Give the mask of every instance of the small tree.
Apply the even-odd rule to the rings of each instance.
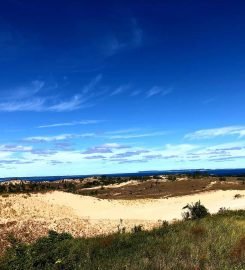
[[[207,209],[204,205],[201,204],[200,199],[198,202],[190,204],[188,204],[182,209],[188,209],[188,211],[183,213],[183,218],[186,220],[190,219],[194,220],[195,219],[199,219],[204,217],[208,215],[209,215],[209,213]]]

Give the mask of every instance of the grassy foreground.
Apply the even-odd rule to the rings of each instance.
[[[54,232],[50,232],[48,236],[40,239],[34,243],[29,245],[21,243],[14,239],[11,240],[12,246],[1,259],[0,264],[0,269],[4,270],[13,269],[17,270],[40,269],[46,270],[47,269],[82,269],[86,270],[93,269],[107,270],[122,269],[127,270],[142,269],[178,269],[199,270],[203,269],[228,270],[245,270],[245,210],[238,211],[225,211],[221,214],[209,216],[199,220],[182,221],[169,225],[165,224],[160,228],[149,232],[145,231],[135,230],[136,232],[131,234],[125,233],[87,239],[81,238],[74,239],[70,234],[58,234]]]

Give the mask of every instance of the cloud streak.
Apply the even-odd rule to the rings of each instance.
[[[185,138],[190,139],[208,139],[217,137],[222,136],[231,136],[233,135],[241,137],[245,136],[245,126],[228,126],[224,127],[211,129],[207,129],[199,130],[189,134],[185,135]]]
[[[0,111],[5,112],[31,111],[34,112],[67,112],[76,110],[87,107],[92,106],[90,101],[95,96],[91,92],[102,79],[102,75],[98,75],[98,76],[91,80],[88,84],[84,86],[81,92],[74,95],[68,98],[64,99],[56,98],[48,96],[38,96],[39,92],[44,89],[45,83],[40,81],[34,81],[29,85],[20,87],[12,91],[13,93],[8,99],[0,103]]]
[[[63,134],[52,136],[39,136],[27,137],[22,140],[24,141],[35,142],[39,143],[46,142],[61,141],[73,139],[78,138],[84,138],[93,137],[96,135],[93,133],[84,133],[82,134]]]
[[[204,162],[203,164],[222,162],[230,164],[239,160],[242,162],[245,158],[245,142],[241,140],[224,144],[208,146],[193,144],[166,144],[159,148],[154,148],[148,147],[140,148],[131,145],[116,143],[108,143],[92,146],[86,149],[82,149],[78,147],[73,148],[71,143],[64,140],[74,138],[75,134],[64,134],[59,136],[43,137],[30,137],[29,142],[43,142],[52,143],[51,146],[43,148],[39,144],[38,147],[13,144],[8,144],[0,145],[0,158],[2,161],[2,167],[12,164],[20,168],[21,164],[30,164],[34,163],[41,166],[44,164],[53,165],[66,164],[70,163],[75,164],[79,164],[84,161],[88,166],[93,165],[93,160],[104,166],[111,166],[111,164],[120,164],[149,163],[156,162],[156,164],[172,164],[178,162],[182,162],[186,164],[191,164],[191,162]],[[127,130],[120,130],[122,135]],[[85,136],[84,133],[79,136]]]
[[[105,136],[109,139],[131,139],[140,138],[149,137],[162,136],[167,134],[167,132],[165,131],[158,131],[160,132],[143,133],[135,133],[121,134],[109,135]]]
[[[123,153],[119,153],[115,155],[114,155],[110,158],[125,158],[129,157],[136,156],[140,155],[144,153],[148,153],[150,151],[146,150],[137,150],[135,151],[128,151]]]
[[[80,121],[74,121],[61,123],[57,123],[45,125],[41,125],[37,127],[39,128],[50,128],[57,127],[72,126],[83,125],[96,124],[102,122],[102,120],[82,120]]]
[[[35,143],[39,143],[68,140],[82,138],[87,138],[91,137],[96,138],[103,138],[109,140],[121,139],[124,140],[142,138],[151,137],[162,136],[167,134],[167,132],[165,131],[161,131],[145,133],[137,133],[133,132],[138,130],[136,129],[128,129],[126,130],[119,130],[106,132],[94,133],[95,132],[87,133],[74,133],[62,134],[46,136],[33,136],[27,137],[22,139],[22,141],[26,141]],[[67,126],[76,125],[74,124],[76,123],[73,122],[69,123],[63,123],[51,125],[40,126],[40,128],[44,128],[58,126]],[[82,124],[87,124],[94,123],[92,120],[88,120],[81,123]],[[115,146],[115,143],[108,144],[109,145]],[[95,123],[98,122],[95,119]]]
[[[130,90],[130,85],[128,84],[126,85],[124,85],[120,86],[114,90],[111,94],[111,96],[115,96],[120,94],[128,90],[129,88]]]
[[[148,98],[150,98],[157,95],[165,96],[171,93],[172,91],[172,89],[171,88],[167,89],[157,86],[152,87],[150,90],[147,91],[146,96]]]
[[[36,136],[24,138],[24,141],[35,142],[48,142],[64,140],[70,139],[75,137],[74,136],[73,134],[61,134],[63,135],[49,136]]]
[[[32,148],[31,146],[26,146],[11,144],[7,145],[9,144],[5,145],[0,145],[0,151],[3,152],[29,152],[33,149]]]
[[[81,153],[84,154],[94,154],[107,153],[111,153],[116,149],[125,149],[130,148],[130,146],[118,144],[116,143],[108,143],[106,144],[105,144],[89,148],[83,152]]]

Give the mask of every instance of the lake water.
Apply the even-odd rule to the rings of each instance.
[[[160,175],[164,174],[166,175],[179,173],[180,174],[193,173],[197,172],[206,173],[210,175],[223,176],[245,176],[245,168],[241,169],[221,169],[207,170],[203,169],[199,170],[177,170],[155,171],[143,171],[132,173],[128,173],[108,174],[104,174],[102,175],[111,176],[123,177],[132,176],[141,176],[156,175]],[[69,176],[47,176],[37,177],[39,176],[31,177],[16,177],[0,178],[0,181],[13,180],[13,179],[18,180],[40,181],[53,181],[65,179],[73,179],[89,177],[94,175],[71,175]]]

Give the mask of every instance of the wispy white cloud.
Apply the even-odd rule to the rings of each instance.
[[[26,100],[20,101],[19,100],[4,102],[0,103],[0,111],[10,112],[23,111],[42,111],[44,107],[44,104],[46,100],[43,98],[32,98],[32,99],[25,101]]]
[[[102,145],[96,146],[89,148],[83,152],[81,153],[84,154],[90,154],[107,153],[112,153],[114,149],[125,149],[130,148],[130,146],[118,144],[119,143],[107,143]]]
[[[135,97],[133,96],[137,96],[143,91],[139,90],[135,90],[131,92],[130,96]]]
[[[134,156],[137,156],[142,154],[147,153],[150,151],[148,150],[137,150],[133,151],[128,151],[121,153],[116,154],[110,157],[113,158],[126,158]]]
[[[117,160],[119,164],[134,163],[145,163],[148,161],[145,159],[120,159],[122,160],[119,159]]]
[[[102,122],[102,120],[82,120],[80,121],[75,121],[60,123],[56,123],[52,124],[42,125],[38,126],[38,128],[50,128],[55,127],[72,126],[81,125],[96,124]]]
[[[83,107],[86,107],[91,106],[86,103],[87,99],[88,98],[85,98],[81,95],[74,95],[70,100],[62,101],[56,104],[42,108],[44,109],[41,110],[46,111],[44,110],[49,111],[60,112],[69,111],[73,111],[79,109]]]
[[[11,89],[1,89],[1,97],[2,103],[0,103],[1,104],[5,104],[18,103],[23,103],[23,104],[26,108],[28,103],[27,99],[33,98],[35,104],[39,106],[42,104],[42,99],[35,98],[35,95],[39,93],[43,88],[45,85],[45,81],[35,80],[23,86],[18,86]]]
[[[122,93],[128,90],[129,88],[130,90],[130,85],[128,84],[126,85],[122,85],[117,88],[113,91],[112,90],[111,96],[114,96]]]
[[[167,134],[167,132],[165,131],[161,131],[145,133],[137,133],[135,132],[139,129],[127,129],[123,130],[118,130],[105,132],[93,133],[95,132],[88,133],[60,134],[52,136],[33,136],[24,138],[23,141],[38,142],[50,142],[55,141],[68,140],[82,138],[86,138],[90,137],[108,139],[108,140],[121,139],[129,139],[140,138],[149,137],[162,136]],[[57,124],[51,125],[51,127],[55,126],[59,125],[57,126],[71,125],[71,123],[61,123],[62,124]],[[117,147],[115,143],[114,142],[106,145],[110,145],[115,148]],[[45,128],[50,126],[48,125],[44,125],[46,126],[40,126],[41,128],[45,127]],[[87,124],[90,122],[85,122],[83,123]]]
[[[37,136],[27,137],[23,139],[23,141],[36,142],[45,142],[60,141],[73,139],[78,138],[84,138],[93,137],[96,135],[93,133],[85,133],[81,134],[63,134],[52,136]]]
[[[163,155],[161,154],[148,154],[150,155],[144,155],[143,158],[147,159],[145,160],[159,159],[163,158]]]
[[[228,136],[235,135],[241,137],[245,136],[245,126],[227,126],[225,127],[199,130],[189,134],[185,135],[185,138],[192,139],[207,139],[216,137],[221,136]]]
[[[34,142],[46,142],[57,141],[70,139],[74,137],[74,135],[72,134],[61,134],[63,135],[49,136],[39,136],[27,137],[23,140],[25,141]]]
[[[90,81],[88,84],[84,86],[82,90],[76,94],[68,98],[64,99],[47,96],[42,96],[38,95],[40,91],[45,87],[45,83],[41,81],[33,81],[30,85],[22,86],[12,90],[12,95],[9,95],[7,99],[0,103],[0,111],[10,112],[23,111],[43,112],[47,111],[56,112],[63,112],[72,111],[87,107],[92,105],[91,100],[95,95],[91,92],[100,81],[103,76],[99,75]]]
[[[89,156],[85,156],[84,159],[93,160],[95,159],[102,160],[106,159],[106,156],[102,155],[87,155]]]
[[[9,90],[7,91],[8,97],[18,99],[29,98],[27,97],[33,96],[36,94],[44,87],[45,83],[44,81],[36,80],[35,80],[30,83],[24,86],[20,86],[12,90],[13,91]]]
[[[6,102],[0,103],[0,111],[11,112],[24,111],[43,112],[47,111],[54,112],[60,112],[73,111],[90,105],[86,104],[87,99],[83,99],[81,95],[75,95],[70,99],[65,101],[61,101],[54,104],[48,104],[49,98],[45,97],[36,98],[32,98],[28,100],[20,100],[22,101],[17,100]]]
[[[167,155],[177,155],[189,153],[189,152],[200,148],[200,146],[195,144],[166,144],[164,150],[164,154]]]
[[[0,151],[3,152],[29,152],[33,149],[32,146],[14,145],[16,144],[6,144],[4,145],[0,145]]]
[[[211,150],[219,149],[220,150],[238,150],[242,148],[243,149],[245,149],[245,141],[243,140],[236,140],[236,141],[225,143],[220,144],[216,145],[209,146],[208,149]]]
[[[115,135],[122,134],[131,133],[136,132],[140,130],[139,128],[130,128],[126,129],[118,129],[120,130],[107,131],[106,134],[117,134]]]
[[[245,161],[245,141],[239,140],[224,144],[205,146],[207,145],[187,144],[166,144],[159,148],[146,147],[140,148],[131,144],[111,143],[101,144],[92,146],[86,149],[81,148],[77,146],[73,148],[71,143],[62,140],[76,135],[71,134],[65,134],[57,136],[52,136],[52,138],[40,137],[34,140],[45,140],[52,143],[56,147],[41,145],[26,146],[10,144],[0,145],[0,160],[3,160],[2,164],[7,170],[7,166],[13,164],[15,168],[32,170],[33,166],[36,168],[47,168],[47,165],[61,165],[58,169],[63,169],[64,164],[72,164],[76,166],[82,162],[88,166],[93,170],[94,166],[94,160],[101,166],[108,168],[117,164],[136,163],[146,163],[161,166],[171,166],[168,168],[174,168],[173,165],[179,163],[194,167],[205,166],[210,164],[214,166],[218,163],[220,164],[224,163],[233,165],[238,163],[241,164]],[[29,142],[33,142],[31,138]]]
[[[28,161],[17,159],[6,159],[4,160],[0,160],[0,164],[3,165],[3,164],[7,165],[11,164],[12,166],[12,164],[17,165],[30,164],[34,163],[32,161]]]
[[[146,96],[148,98],[158,95],[165,96],[171,93],[172,92],[172,88],[165,89],[165,88],[157,86],[152,87],[150,90],[147,91]]]
[[[132,139],[137,138],[152,137],[165,135],[168,133],[165,131],[157,131],[159,132],[143,133],[133,133],[123,134],[109,135],[105,136],[109,139]]]
[[[162,136],[167,134],[168,132],[169,131],[164,131],[146,132],[142,132],[140,129],[136,128],[130,128],[132,129],[117,130],[104,132],[96,133],[86,133],[94,137],[109,139],[129,139],[140,138],[149,137]],[[83,136],[83,134],[74,134],[74,136],[79,137]]]
[[[97,75],[94,79],[92,79],[88,84],[83,87],[83,94],[87,94],[88,93],[96,87],[101,80],[102,78],[102,74]]]

